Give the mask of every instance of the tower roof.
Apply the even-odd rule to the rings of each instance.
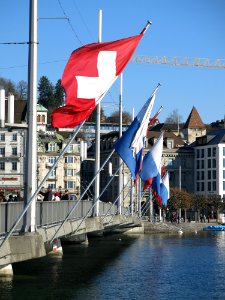
[[[206,127],[204,123],[202,121],[200,116],[199,115],[199,114],[194,106],[193,107],[190,114],[189,115],[189,116],[183,128],[187,128],[192,129],[196,128],[201,129],[205,129]]]

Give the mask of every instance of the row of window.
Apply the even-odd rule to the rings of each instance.
[[[5,133],[0,133],[0,141],[5,141]],[[17,133],[13,133],[12,136],[12,141],[17,141]]]
[[[64,158],[64,162],[67,163],[75,163],[77,162],[77,158],[73,156],[67,156]],[[53,164],[56,162],[57,157],[53,156],[49,156],[48,159],[48,163]]]
[[[210,180],[216,180],[216,170],[208,170],[207,173],[207,179]],[[196,174],[196,179],[199,180],[205,180],[205,172],[203,171],[197,171]],[[224,174],[225,176],[225,171]]]
[[[17,156],[18,151],[17,153],[17,147],[12,147],[11,150],[11,155]],[[6,156],[5,155],[5,147],[0,147],[0,155]],[[10,155],[8,152],[7,155]]]
[[[76,183],[73,181],[65,181],[64,186],[65,184],[64,188],[67,189],[75,189],[76,187]],[[56,183],[49,183],[48,186],[49,187],[53,189],[54,189],[58,188],[56,187]]]
[[[12,163],[11,161],[12,166],[11,170],[13,171],[17,171],[17,162],[13,161]],[[5,162],[0,162],[0,170],[4,171],[5,169]]]
[[[214,148],[201,149],[197,149],[197,158],[204,158],[205,156],[205,151],[207,151],[207,157],[216,157],[216,147],[212,147]]]
[[[208,169],[212,168],[216,168],[216,159],[207,159],[207,167]],[[203,160],[199,159],[198,161],[197,159],[197,163],[196,168],[199,169],[204,169],[205,167],[205,160]],[[225,164],[225,160],[224,158],[224,162]]]
[[[208,182],[207,183],[207,191],[211,192],[215,192],[216,190],[216,181],[210,181]],[[205,183],[203,182],[197,182],[196,188],[197,192],[204,192],[205,190]]]
[[[74,169],[65,169],[64,172],[64,176],[75,176],[76,174],[76,170]],[[55,177],[56,175],[56,169],[53,169],[50,174],[50,177]]]

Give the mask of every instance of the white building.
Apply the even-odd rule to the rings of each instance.
[[[225,198],[225,129],[221,129],[212,131],[203,136],[196,139],[195,154],[195,194],[212,195],[219,195],[223,198]]]

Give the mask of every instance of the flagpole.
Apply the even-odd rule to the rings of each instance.
[[[122,108],[122,98],[123,80],[122,74],[121,72],[120,79],[120,88],[119,105],[119,117],[120,115],[119,122],[119,139],[122,135],[122,113],[123,115]],[[118,189],[119,187],[119,192],[118,207],[118,214],[121,214],[122,208],[121,210],[121,206],[122,200],[121,201],[122,195],[122,189],[123,185],[122,180],[122,167],[120,167],[119,174],[119,182]],[[119,165],[122,165],[122,160],[120,156],[119,157]]]
[[[100,167],[100,123],[101,107],[100,102],[99,102],[96,109],[96,125],[95,144],[95,154],[96,158],[95,159],[95,174],[97,174]],[[100,184],[100,175],[99,173],[96,177],[95,184],[94,203],[97,202],[95,206],[94,207],[94,215],[97,216],[99,215],[99,201],[97,200],[99,196]],[[101,43],[102,41],[102,11],[100,8],[98,16],[98,42]]]

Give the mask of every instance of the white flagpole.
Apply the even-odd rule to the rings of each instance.
[[[95,144],[95,157],[96,155],[95,162],[95,174],[97,174],[100,167],[100,123],[101,107],[100,102],[99,102],[96,109],[96,125]],[[100,175],[99,173],[96,177],[95,184],[94,203],[97,202],[95,206],[94,207],[94,215],[97,216],[99,215],[99,200],[96,200],[99,198],[100,182]],[[98,26],[99,24],[98,31],[98,42],[101,43],[102,41],[102,10],[99,10],[98,19]]]
[[[121,165],[119,172],[119,183],[118,187],[119,191],[118,208],[118,214],[121,214],[122,210],[121,205],[122,201],[121,197],[122,198],[123,179],[122,176],[122,160],[120,156],[119,157],[119,165]],[[122,74],[121,72],[120,79],[120,87],[119,104],[119,117],[120,115],[119,121],[120,119],[119,126],[119,139],[122,135],[122,101],[122,89],[123,81]]]
[[[34,193],[36,188],[36,179],[37,157],[37,125],[36,121],[37,115],[36,111],[37,101],[37,0],[30,0],[30,8],[29,49],[29,57],[28,62],[29,66],[28,71],[28,107],[27,114],[28,120],[28,125],[26,147],[25,177],[24,200],[24,207],[26,207],[28,201]],[[29,212],[28,210],[24,219],[23,230],[33,232],[36,228],[36,205],[35,200],[31,206]]]

